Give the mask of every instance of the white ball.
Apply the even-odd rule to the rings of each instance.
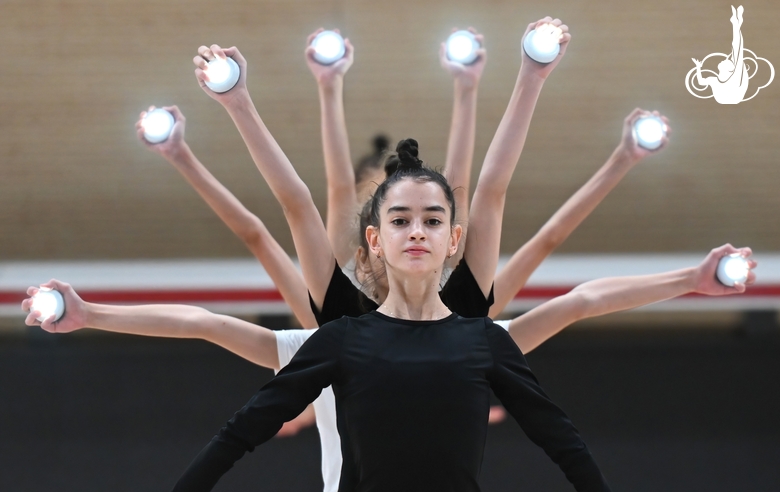
[[[472,63],[478,58],[477,50],[481,47],[474,34],[466,30],[461,30],[453,33],[449,36],[446,42],[446,53],[449,60],[467,65]]]
[[[553,61],[558,55],[560,51],[560,39],[562,32],[559,27],[549,24],[545,24],[531,31],[525,38],[523,42],[523,47],[528,56],[537,62],[545,64]]]
[[[42,322],[53,315],[55,316],[54,322],[60,319],[64,313],[65,306],[63,297],[58,291],[54,290],[42,289],[32,297],[32,302],[31,311],[40,311],[42,315],[36,319]]]
[[[334,31],[323,31],[316,36],[312,41],[311,45],[314,49],[314,56],[315,60],[324,65],[330,65],[341,59],[345,54],[345,43],[343,37],[338,33]]]
[[[666,135],[666,126],[662,119],[656,116],[645,116],[638,119],[635,123],[633,128],[634,136],[639,146],[650,150],[654,150],[660,147],[664,136]]]
[[[748,260],[737,253],[722,257],[719,262],[717,270],[717,277],[720,282],[726,286],[733,287],[736,282],[743,283],[748,279],[749,267]]]
[[[214,92],[219,93],[223,93],[228,91],[236,85],[240,76],[240,69],[237,63],[230,57],[223,59],[218,57],[208,62],[205,72],[207,76],[205,83],[208,88]]]
[[[173,115],[168,111],[161,108],[156,108],[146,114],[141,123],[144,130],[144,138],[149,142],[155,144],[165,141],[169,137],[175,122]]]

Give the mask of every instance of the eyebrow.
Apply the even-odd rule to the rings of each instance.
[[[406,212],[410,212],[412,208],[405,206],[393,206],[388,209],[388,213]],[[444,207],[437,205],[432,206],[424,207],[424,211],[429,212],[438,212],[445,213],[446,211]]]

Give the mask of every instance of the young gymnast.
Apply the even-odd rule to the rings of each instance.
[[[190,178],[187,179],[195,186],[196,186],[196,190],[197,188],[200,194],[201,193],[202,197],[204,194],[201,190],[202,189],[198,189],[198,185],[197,187]],[[210,185],[214,183],[209,182],[212,180],[203,180],[204,182],[205,183],[210,186]],[[455,115],[456,111],[454,111],[453,114],[453,125],[454,125],[457,118],[455,118]],[[232,201],[234,202],[230,202],[230,205],[234,205],[238,203],[234,200]],[[219,214],[220,214],[221,218],[222,216],[224,221],[225,220],[223,216],[219,211],[216,212]],[[231,229],[233,229],[235,233],[237,229],[231,226]],[[456,141],[464,141],[461,139],[456,139]],[[213,202],[209,202],[212,207],[214,207],[215,206],[211,203]],[[182,171],[185,175],[186,176],[188,175]],[[451,139],[451,143],[453,141],[452,137]],[[260,257],[256,254],[257,257],[260,258]],[[473,141],[473,136],[471,140]],[[241,237],[245,237],[247,236],[243,236]],[[298,314],[296,311],[296,315]],[[299,315],[299,319],[301,318]],[[203,185],[203,183],[200,184]],[[205,195],[204,198],[206,198]],[[208,198],[207,201],[209,201]],[[215,210],[217,210],[216,207]],[[240,236],[242,235],[240,234],[239,234]],[[250,249],[252,249],[251,246]],[[281,352],[278,353],[281,354]],[[330,215],[329,216],[330,218]],[[238,232],[237,233],[238,235]],[[254,250],[253,251],[254,253]],[[262,259],[261,260],[262,262]],[[305,323],[304,324],[305,326]]]
[[[194,461],[173,489],[181,491],[210,490],[244,453],[273,436],[283,423],[297,415],[328,386],[333,385],[344,459],[339,490],[479,490],[477,483],[484,444],[490,387],[531,438],[559,465],[576,490],[610,490],[592,457],[567,416],[547,398],[527,366],[523,356],[506,332],[487,318],[461,318],[446,306],[438,294],[445,258],[456,253],[462,230],[455,222],[454,196],[441,175],[423,168],[420,161],[402,147],[398,171],[379,186],[372,200],[371,225],[366,232],[368,244],[376,255],[384,259],[390,292],[380,308],[359,318],[343,318],[320,328],[301,348],[290,363],[230,420]]]

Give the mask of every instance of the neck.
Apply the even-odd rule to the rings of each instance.
[[[386,299],[377,310],[383,314],[400,319],[415,320],[437,320],[448,316],[451,312],[439,297],[439,283],[441,279],[441,270],[437,270],[422,278],[406,275],[393,275],[388,270],[388,277],[389,291]]]

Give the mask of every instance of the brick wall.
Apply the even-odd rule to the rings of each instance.
[[[250,62],[249,86],[261,115],[300,173],[323,211],[325,195],[316,87],[302,56],[306,34],[320,26],[339,27],[356,45],[356,61],[346,79],[346,109],[354,160],[370,150],[369,139],[380,130],[396,139],[412,135],[421,142],[422,156],[432,165],[443,165],[451,107],[451,81],[436,61],[438,44],[454,25],[473,25],[486,34],[489,60],[480,90],[474,177],[507,102],[519,67],[521,35],[526,24],[550,12],[570,25],[573,40],[565,60],[549,80],[538,103],[524,154],[509,190],[502,247],[505,253],[519,247],[580,184],[603,163],[619,140],[622,118],[636,106],[661,109],[671,120],[675,135],[670,149],[635,168],[562,249],[567,252],[622,251],[703,251],[727,241],[761,250],[780,250],[780,235],[776,231],[780,171],[774,151],[778,135],[779,81],[768,87],[753,100],[731,107],[692,97],[682,83],[693,58],[730,50],[729,7],[702,1],[662,1],[630,7],[614,0],[598,2],[553,1],[541,5],[498,0],[480,2],[236,1],[222,6],[200,0],[109,2],[94,0],[49,2],[31,0],[4,2],[0,33],[6,54],[0,77],[0,260],[243,256],[247,252],[167,162],[137,144],[133,127],[138,112],[150,104],[178,104],[187,117],[187,139],[198,156],[247,206],[261,217],[284,246],[291,250],[291,240],[280,209],[254,167],[227,113],[197,87],[190,61],[200,44],[237,45]],[[748,6],[742,30],[747,47],[780,67],[780,50],[773,33],[780,18],[780,4],[761,2]]]

